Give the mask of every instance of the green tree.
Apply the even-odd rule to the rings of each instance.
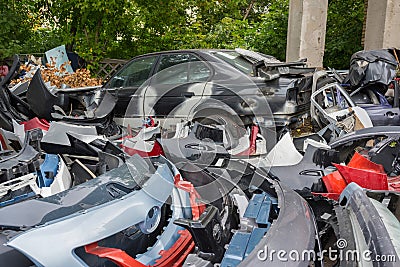
[[[0,59],[16,53],[39,53],[65,43],[68,50],[77,52],[95,68],[100,60],[105,57],[120,58],[128,58],[141,54],[163,50],[197,48],[246,48],[272,55],[281,60],[285,60],[288,19],[289,0],[228,0],[224,1],[206,0],[107,0],[103,1],[93,0],[34,0],[20,1],[13,0],[0,2],[0,21],[3,25],[0,29]],[[364,0],[352,0],[346,1],[330,0],[329,3],[325,58],[324,65],[339,68],[347,68],[351,54],[362,49],[360,42],[362,28]]]
[[[361,42],[364,14],[364,0],[350,0],[346,1],[334,0],[329,0],[326,38],[325,44],[324,66],[331,67],[338,69],[345,69],[349,68],[350,58],[352,54],[363,49]]]
[[[256,29],[249,38],[250,40],[250,47],[255,50],[274,56],[283,61],[285,60],[286,54],[286,45],[288,22],[289,4],[289,0],[275,0],[268,5],[266,12],[260,13],[259,20],[254,22],[254,28]]]
[[[24,45],[31,35],[31,29],[36,27],[38,22],[32,12],[34,11],[34,1],[17,1],[0,1],[0,59],[3,59],[16,53],[20,53]]]
[[[131,20],[129,9],[132,1],[124,0],[110,0],[106,1],[88,0],[76,0],[72,1],[54,0],[46,0],[40,2],[42,8],[46,11],[44,19],[50,24],[50,28],[57,30],[60,44],[67,44],[67,50],[71,50],[75,51],[88,61],[92,66],[96,66],[98,62],[118,45],[118,37],[124,35],[124,29],[130,26]]]

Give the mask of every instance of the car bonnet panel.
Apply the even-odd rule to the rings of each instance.
[[[73,249],[98,241],[131,226],[141,223],[145,219],[149,212],[154,207],[160,207],[165,203],[172,192],[173,186],[173,175],[167,164],[162,164],[143,186],[142,190],[132,192],[119,199],[105,204],[90,208],[44,225],[27,231],[17,236],[8,242],[7,245],[17,249],[29,257],[37,266],[87,266],[84,262],[74,254]],[[51,257],[43,247],[52,247]]]
[[[117,184],[125,188],[129,191],[134,190],[137,186],[137,182],[148,178],[144,174],[149,171],[138,166],[147,166],[143,159],[137,156],[129,159],[126,164],[94,179],[65,191],[55,195],[46,198],[29,200],[5,207],[0,210],[0,226],[16,228],[28,228],[43,224],[50,221],[70,215],[77,212],[81,212],[89,208],[99,205],[104,204],[122,196],[111,195],[109,190],[110,186]]]

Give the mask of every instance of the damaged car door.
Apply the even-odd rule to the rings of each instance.
[[[205,62],[196,55],[189,52],[178,52],[174,53],[162,54],[156,68],[156,73],[152,78],[148,87],[144,88],[144,108],[143,113],[147,116],[157,115],[158,118],[167,118],[167,117],[187,119],[191,109],[202,97],[205,86],[211,75],[211,70]]]
[[[103,88],[107,91],[114,95],[118,100],[117,104],[115,108],[115,115],[122,118],[125,114],[131,98],[135,96],[136,91],[143,85],[150,78],[153,73],[155,65],[159,56],[160,55],[149,55],[147,56],[142,56],[134,59],[128,63],[116,74],[105,84]]]
[[[369,88],[364,89],[356,92],[351,93],[350,95],[357,106],[359,106],[366,110],[372,121],[374,126],[400,125],[400,110],[398,105],[391,105],[388,101],[384,95],[377,90]],[[399,90],[397,85],[393,90]]]

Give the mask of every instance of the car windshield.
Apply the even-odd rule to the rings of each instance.
[[[231,65],[236,68],[248,75],[252,75],[253,73],[252,63],[238,53],[233,51],[220,51],[222,52],[218,52],[214,53],[215,56],[223,60]]]

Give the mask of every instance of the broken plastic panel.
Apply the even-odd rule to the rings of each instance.
[[[126,192],[120,196],[118,201],[107,200],[110,196],[103,200],[103,205],[98,206],[98,204],[91,206],[84,205],[85,213],[74,212],[70,209],[70,215],[63,215],[59,214],[63,220],[50,220],[45,226],[27,231],[13,238],[7,245],[16,248],[25,254],[37,264],[41,264],[47,266],[57,265],[57,263],[62,262],[71,266],[85,266],[85,264],[72,253],[74,249],[102,239],[112,234],[127,228],[132,225],[136,225],[142,222],[148,213],[150,209],[156,206],[160,207],[166,201],[173,191],[173,175],[167,164],[162,164],[143,186],[141,190]],[[172,232],[175,233],[176,226],[166,228],[164,233],[165,239],[159,240],[152,250],[138,256],[138,260],[145,264],[150,263],[159,257],[158,251],[166,248],[178,238],[173,238]],[[184,212],[181,207],[185,207],[186,203],[181,202],[184,196],[177,192],[178,195],[173,195],[173,203],[177,204],[174,210],[173,216],[184,216]],[[52,244],[54,257],[49,257],[49,254],[41,249],[35,241],[40,240],[41,244]],[[112,179],[107,173],[103,179],[92,180],[94,185],[101,185],[105,178]],[[57,242],[61,237],[62,232],[69,236],[64,239],[70,241],[61,243]],[[92,188],[82,185],[81,189],[89,190],[93,192],[97,187]],[[67,228],[73,230],[67,232],[59,231]],[[140,160],[134,156],[133,162]],[[113,219],[118,213],[118,220]],[[96,225],[102,225],[102,227],[93,227]],[[129,178],[123,178],[128,182]],[[112,216],[105,216],[110,213]],[[27,205],[29,203],[25,202],[23,204]],[[72,234],[76,238],[71,238]],[[36,236],[41,236],[38,240]],[[30,223],[24,225],[33,225]],[[76,186],[73,190],[77,190]],[[77,225],[81,227],[73,227]],[[58,233],[55,235],[50,233]],[[107,190],[104,193],[108,194]]]
[[[40,130],[33,130],[28,132],[25,137],[24,145],[20,151],[16,154],[4,158],[0,160],[0,182],[8,181],[13,179],[13,178],[28,174],[28,173],[35,172],[39,167],[40,148],[39,144],[42,134]]]
[[[48,130],[50,126],[49,122],[44,119],[40,119],[36,117],[32,119],[31,120],[20,123],[24,125],[24,130],[26,131],[39,128],[40,129],[45,130],[43,131],[48,131]]]
[[[337,153],[336,151],[324,148],[320,148],[309,145],[306,151],[304,156],[299,163],[295,165],[287,166],[272,166],[268,168],[271,174],[279,178],[279,180],[291,188],[295,190],[301,190],[305,188],[311,189],[314,183],[316,183],[324,176],[335,170],[329,167],[332,161],[337,163]]]
[[[395,177],[389,178],[385,172],[383,166],[375,163],[369,160],[365,157],[356,152],[346,167],[345,165],[333,164],[338,170],[322,177],[322,179],[329,195],[325,196],[338,200],[339,196],[348,184],[355,183],[364,188],[375,190],[398,190],[398,179]]]
[[[396,240],[396,236],[398,237],[399,222],[395,215],[389,211],[388,207],[383,203],[374,199],[368,197],[365,189],[363,189],[355,183],[350,183],[345,189],[341,195],[339,201],[340,205],[345,208],[350,218],[351,237],[357,244],[357,248],[362,247],[367,247],[370,252],[370,257],[376,259],[383,255],[393,255],[393,261],[385,263],[385,266],[397,266],[399,259],[398,243]]]

